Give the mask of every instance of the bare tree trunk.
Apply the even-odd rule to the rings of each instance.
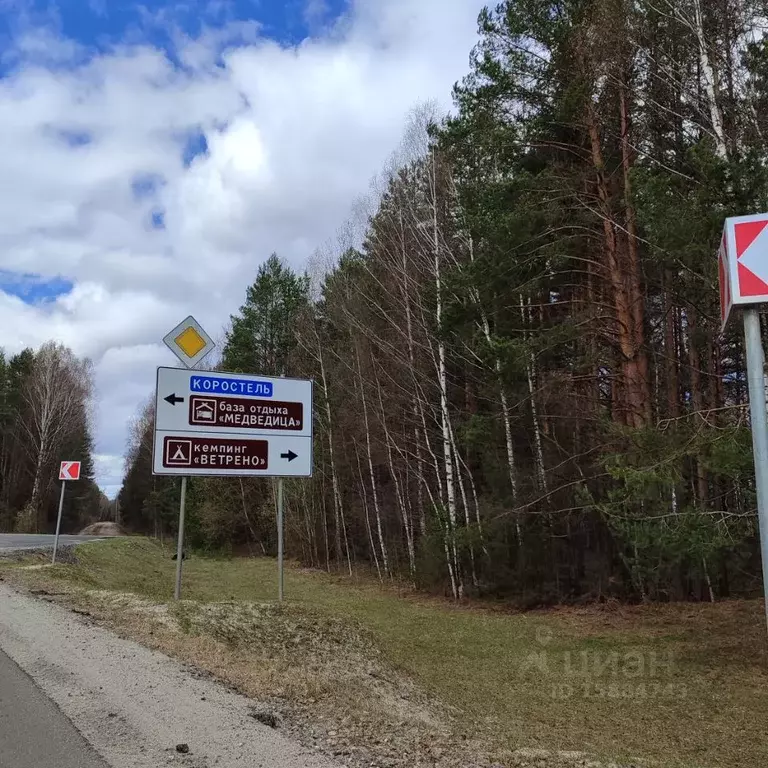
[[[364,386],[360,361],[359,351],[355,345],[355,350],[360,391],[360,397],[363,408],[366,443],[367,458],[371,485],[372,497],[377,526],[377,530],[385,575],[391,576],[386,545],[384,540],[380,508],[373,464],[369,421],[367,403],[365,395]]]
[[[697,39],[699,54],[699,61],[705,89],[715,141],[716,153],[721,160],[728,160],[728,155],[723,118],[716,94],[717,79],[708,52],[704,29],[700,0],[693,0],[694,14],[693,30]]]
[[[326,562],[326,571],[330,573],[331,569],[330,562],[330,554],[328,530],[328,523],[326,499],[326,494],[323,492],[322,499],[323,525],[324,535],[325,558]]]
[[[640,276],[636,274],[631,257],[625,258],[618,242],[611,204],[611,196],[606,177],[597,119],[594,108],[591,104],[587,111],[587,125],[595,174],[595,182],[602,220],[607,274],[611,289],[616,318],[616,331],[619,342],[621,374],[621,393],[617,403],[623,423],[640,429],[648,424],[650,416],[650,398],[647,357],[643,348],[644,332],[642,325],[637,326],[637,316],[642,317],[642,296],[638,295]]]
[[[343,530],[349,574],[352,575],[351,558],[348,543],[346,539],[346,527],[342,501],[336,467],[333,436],[333,420],[328,391],[328,387],[322,350],[317,330],[313,322],[313,329],[317,345],[317,352],[323,390],[323,395],[327,424],[327,436],[331,469],[332,486],[334,502],[335,524],[335,537],[337,562],[341,563],[342,553],[342,546],[341,539]]]
[[[471,491],[473,504],[475,513],[475,520],[483,551],[486,557],[491,557],[484,538],[482,519],[480,513],[480,506],[475,482],[471,471],[464,459],[457,453],[457,460],[464,468]],[[469,519],[467,523],[469,526]]]
[[[246,521],[248,527],[251,533],[252,539],[254,543],[258,543],[257,537],[248,514],[245,493],[243,479],[239,477],[239,482],[241,494],[242,506],[244,517]]]
[[[441,422],[447,507],[451,539],[451,548],[457,575],[458,599],[463,598],[464,588],[459,573],[455,534],[457,526],[457,511],[454,476],[455,475],[451,448],[448,402],[445,342],[441,334],[443,307],[437,199],[437,182],[436,159],[434,149],[432,155],[432,196],[434,277],[436,294],[435,313],[435,326],[437,331],[438,361],[438,382],[440,393]]]
[[[302,497],[301,502],[301,506],[303,510],[304,524],[307,537],[307,546],[309,553],[309,559],[312,567],[316,567],[319,563],[317,555],[317,549],[310,511],[310,508],[307,497],[307,484],[302,482],[300,492]]]
[[[687,348],[690,371],[691,402],[695,414],[703,416],[704,402],[701,378],[701,361],[695,338],[698,324],[697,311],[690,306],[686,311],[688,337],[687,342]],[[696,482],[696,498],[699,506],[705,507],[708,500],[708,479],[703,465],[697,458],[695,462]]]
[[[526,366],[527,378],[533,425],[537,475],[540,490],[545,495],[548,491],[543,452],[543,446],[536,399],[536,389],[534,379],[536,362],[533,353],[530,349]],[[531,324],[530,308],[530,297],[528,301],[528,311],[527,313],[522,294],[519,295],[520,309],[524,337],[527,341],[527,333],[525,329]]]
[[[382,426],[384,433],[390,472],[395,488],[395,494],[405,533],[409,560],[409,570],[412,575],[415,571],[415,553],[412,522],[407,508],[393,460],[392,451],[392,445],[393,441],[386,422],[386,417],[380,383],[377,376],[376,381]]]
[[[468,530],[471,525],[470,510],[461,469],[462,460],[456,442],[454,432],[451,422],[448,421],[449,434],[452,453],[455,458],[456,474],[457,484],[458,484],[464,510],[465,525]],[[478,582],[475,564],[475,554],[473,545],[470,543],[469,548],[471,568],[471,573],[473,586],[478,587]]]
[[[707,585],[710,602],[712,603],[716,602],[714,593],[710,575],[708,569],[706,558],[702,556],[702,565],[706,583]]]
[[[518,490],[514,450],[512,435],[510,412],[506,390],[503,382],[501,361],[498,355],[494,355],[494,368],[497,379],[504,431],[508,474],[512,498],[513,507],[517,506]],[[470,294],[480,315],[480,326],[489,349],[493,348],[489,319],[477,290],[473,285],[470,289]],[[522,542],[519,516],[515,513],[515,525],[518,544]],[[469,243],[470,261],[474,262],[474,247],[470,236]]]
[[[370,520],[367,492],[363,475],[358,448],[355,442],[355,453],[357,461],[359,480],[360,480],[361,494],[363,504],[365,521],[371,550],[379,580],[383,581],[381,569],[378,556],[374,542]]]
[[[417,482],[417,504],[419,524],[419,530],[422,538],[426,537],[427,532],[425,508],[424,506],[423,493],[421,482]],[[419,431],[417,425],[414,429],[414,442],[416,454],[416,462],[420,477],[423,477],[423,460],[421,450],[421,442],[419,438]],[[418,416],[417,407],[414,403],[414,416]]]
[[[38,457],[35,466],[35,470],[31,496],[28,509],[25,515],[23,526],[25,530],[34,533],[40,532],[40,517],[42,476],[47,450],[47,444],[46,435],[43,435],[39,448]]]

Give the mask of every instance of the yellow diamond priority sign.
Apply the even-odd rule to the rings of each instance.
[[[206,343],[202,336],[198,333],[194,327],[190,326],[185,329],[174,341],[186,356],[192,358],[200,352],[206,345]]]
[[[164,337],[164,342],[185,366],[190,368],[202,360],[215,346],[213,341],[198,322],[191,315]]]

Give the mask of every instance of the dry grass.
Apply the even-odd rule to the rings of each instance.
[[[28,585],[71,593],[67,599],[141,641],[179,656],[281,709],[302,736],[357,764],[471,766],[494,760],[506,765],[587,765],[577,752],[630,764],[746,768],[768,765],[768,644],[761,602],[730,601],[714,605],[614,606],[510,614],[477,606],[457,607],[392,588],[291,568],[286,575],[287,606],[281,611],[274,605],[275,567],[274,561],[191,558],[185,565],[185,602],[170,604],[174,563],[156,544],[140,540],[120,540],[79,548],[77,564],[13,572]]]

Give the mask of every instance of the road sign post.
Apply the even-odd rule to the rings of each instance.
[[[216,345],[194,317],[190,315],[164,337],[163,341],[187,369],[191,369],[211,352]],[[182,579],[186,492],[187,486],[187,478],[185,474],[181,481],[181,486],[177,543],[177,553],[176,576],[174,594],[175,600],[180,600]],[[165,399],[172,405],[182,401],[174,395]],[[177,445],[175,454],[179,455],[183,450],[181,446]],[[157,407],[155,426],[157,435]],[[177,466],[183,466],[177,462]]]
[[[755,469],[755,476],[763,578],[764,587],[766,619],[768,625],[768,414],[766,409],[765,363],[761,335],[759,312],[756,308],[747,308],[744,312],[744,325],[751,427]]]
[[[284,481],[281,476],[277,482],[277,518],[278,540],[278,597],[279,603],[283,603],[284,591],[284,511],[283,504],[284,498],[283,494],[284,490],[283,485]]]
[[[284,481],[281,476],[277,481],[277,511],[278,547],[278,602],[282,606],[284,595],[284,509],[283,505],[284,497]],[[291,451],[281,455],[281,458],[285,458],[292,462]],[[295,453],[292,458],[296,458]],[[285,378],[284,375],[280,378]]]
[[[61,523],[63,508],[63,504],[66,484],[66,480],[63,480],[61,484],[60,498],[59,500],[57,520],[51,564],[54,565],[56,561],[57,552],[60,532]]]
[[[56,526],[51,564],[54,565],[56,560],[63,510],[63,505],[67,480],[79,481],[81,465],[80,461],[63,461],[60,463],[59,478],[62,482],[61,487]]]
[[[284,595],[284,490],[282,477],[310,477],[312,473],[312,381],[223,372],[161,367],[157,371],[157,381],[152,465],[154,474],[161,476],[255,476],[280,478],[277,484],[278,560],[278,597],[281,602]],[[187,480],[183,478],[177,558],[177,574],[176,599],[180,598],[183,549],[184,504]]]
[[[187,477],[183,476],[181,480],[179,527],[177,541],[177,552],[176,577],[174,595],[175,600],[181,600],[182,569],[184,556],[183,551],[185,521],[185,507],[187,483]]]
[[[718,254],[722,327],[726,325],[733,306],[744,306],[744,327],[751,428],[755,471],[755,477],[766,618],[768,626],[768,413],[766,407],[765,359],[761,335],[759,310],[756,305],[768,302],[768,214],[727,218]]]

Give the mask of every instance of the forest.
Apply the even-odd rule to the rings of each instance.
[[[308,566],[401,580],[457,598],[478,595],[516,600],[525,605],[584,600],[710,600],[760,592],[760,566],[742,334],[737,316],[721,331],[716,256],[725,217],[763,211],[768,207],[765,134],[768,130],[768,52],[765,3],[742,0],[638,0],[510,0],[482,12],[468,74],[454,89],[454,109],[410,134],[360,223],[308,256],[307,272],[294,270],[275,254],[264,262],[232,319],[219,364],[220,370],[312,378],[315,383],[314,477],[286,483],[288,553]],[[274,482],[264,479],[192,478],[188,498],[190,545],[210,550],[269,555],[275,553]],[[152,407],[147,405],[133,423],[120,502],[123,522],[136,531],[172,537],[178,511],[178,481],[151,476]]]
[[[93,452],[89,411],[93,387],[90,361],[77,358],[67,347],[49,341],[36,351],[27,349],[9,358],[0,353],[0,532],[52,533],[55,529],[61,485],[58,479],[59,465],[62,460],[81,461],[81,480],[67,484],[62,516],[62,533],[76,533],[90,523],[106,517],[109,513],[109,503],[94,481]]]

